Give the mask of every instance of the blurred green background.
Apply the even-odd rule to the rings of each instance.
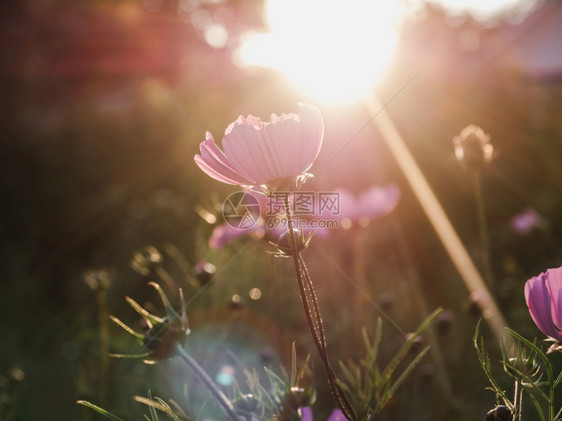
[[[148,392],[181,401],[181,370],[169,365],[146,367],[136,362],[106,359],[100,327],[107,311],[134,325],[137,319],[123,298],[130,295],[142,304],[159,302],[146,282],[159,280],[157,273],[139,274],[129,264],[134,252],[151,244],[163,254],[163,265],[190,299],[200,288],[192,283],[191,268],[203,258],[220,269],[214,279],[187,309],[192,329],[191,347],[212,374],[229,348],[253,364],[289,365],[291,344],[296,341],[300,359],[311,353],[314,366],[321,372],[304,322],[290,262],[267,255],[270,245],[243,238],[220,250],[211,250],[207,242],[213,228],[195,211],[201,206],[212,212],[237,187],[222,185],[202,173],[192,161],[204,136],[181,112],[218,140],[228,124],[240,115],[255,114],[266,121],[271,113],[298,112],[297,101],[314,102],[273,70],[237,67],[231,57],[246,30],[264,28],[263,5],[259,0],[171,1],[7,1],[0,16],[1,179],[0,272],[1,283],[0,418],[8,420],[97,419],[92,412],[75,404],[78,399],[92,400],[128,419],[140,418],[144,408],[130,398]],[[397,51],[376,92],[382,103],[392,97],[416,72],[418,77],[386,107],[470,253],[478,260],[477,206],[471,176],[455,159],[452,140],[467,124],[477,124],[490,134],[496,155],[481,175],[488,223],[494,294],[510,326],[528,338],[541,337],[528,315],[522,292],[526,279],[562,262],[562,51],[559,46],[562,2],[544,0],[526,13],[483,22],[431,5],[422,7],[404,21]],[[331,158],[372,116],[362,103],[347,105],[318,105],[325,120],[325,145],[312,171],[330,163],[309,186],[316,191],[342,187],[357,193],[375,184],[397,183],[403,192],[397,209],[361,230],[341,231],[316,242],[345,271],[352,275],[357,242],[365,256],[364,273],[370,294],[405,332],[412,331],[431,310],[442,305],[453,317],[436,339],[439,352],[427,357],[380,419],[481,419],[495,404],[470,342],[479,317],[461,280],[373,123],[369,125],[331,162]],[[353,324],[354,289],[316,247],[305,253],[318,289],[334,361],[358,356],[360,326]],[[525,235],[512,230],[511,219],[531,207],[541,216]],[[117,327],[109,326],[109,347],[112,352],[135,351],[134,345]],[[111,283],[108,291],[97,291],[84,281],[85,271],[107,269]],[[226,44],[214,49],[204,38],[208,22],[221,24],[228,34]],[[382,359],[390,357],[404,336],[384,320],[385,344]],[[322,420],[332,407],[319,373],[317,415]],[[373,306],[364,314],[371,330],[380,312]],[[259,300],[248,297],[251,288],[261,289]],[[231,305],[234,294],[240,295],[242,306]]]

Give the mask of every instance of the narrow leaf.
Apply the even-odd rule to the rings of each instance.
[[[115,415],[114,415],[100,407],[91,403],[87,401],[81,400],[80,400],[76,402],[77,404],[82,405],[91,409],[95,411],[109,419],[113,421],[124,421],[123,419]]]
[[[149,321],[153,324],[159,324],[164,322],[165,321],[161,318],[150,313],[131,298],[129,297],[124,297],[127,301],[136,312]]]

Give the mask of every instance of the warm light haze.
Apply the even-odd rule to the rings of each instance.
[[[266,0],[266,17],[271,31],[264,33],[249,33],[239,49],[237,58],[243,66],[261,66],[276,69],[285,75],[304,93],[321,102],[334,104],[350,102],[370,96],[375,85],[387,68],[398,41],[399,25],[407,10],[416,10],[423,2],[361,0],[339,1],[305,0]],[[454,14],[470,13],[476,18],[485,20],[512,8],[527,9],[533,1],[508,0],[470,1],[440,0],[431,2],[439,4]]]
[[[320,101],[332,103],[348,102],[369,95],[375,83],[385,70],[397,43],[397,34],[396,25],[400,10],[400,2],[388,2],[364,0],[338,1],[327,2],[319,0],[269,0],[266,5],[267,17],[270,28],[270,33],[249,35],[241,48],[240,55],[244,65],[255,65],[273,68],[282,72],[305,93]]]

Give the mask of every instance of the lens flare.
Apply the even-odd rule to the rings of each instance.
[[[383,74],[390,60],[398,41],[396,24],[400,15],[400,2],[364,0],[332,1],[310,0],[267,0],[267,16],[271,32],[264,34],[250,34],[243,43],[238,53],[239,60],[243,65],[268,67],[281,71],[302,91],[318,100],[331,103],[342,103],[364,98],[370,95],[375,83]]]

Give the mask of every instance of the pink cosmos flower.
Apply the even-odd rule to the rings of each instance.
[[[544,334],[558,342],[562,342],[562,267],[550,269],[543,273],[528,280],[525,285],[525,299],[531,315],[536,325]]]
[[[222,141],[223,151],[218,148],[211,133],[207,132],[205,141],[200,144],[200,154],[195,155],[194,160],[201,169],[212,178],[228,184],[247,186],[271,185],[277,179],[294,179],[306,173],[319,153],[322,144],[324,129],[322,116],[317,108],[308,104],[302,104],[299,114],[290,113],[280,115],[272,114],[270,122],[263,122],[258,118],[251,115],[245,118],[241,116],[227,127]]]
[[[339,190],[340,208],[339,219],[344,220],[348,220],[349,224],[353,223],[357,223],[361,226],[367,226],[370,220],[390,213],[397,205],[400,198],[400,189],[393,183],[383,187],[379,186],[374,186],[364,191],[357,197],[352,193],[346,190]]]
[[[510,224],[514,231],[521,235],[527,235],[531,233],[533,229],[539,225],[539,214],[535,210],[531,208],[526,208],[523,212],[512,217]]]
[[[234,240],[248,236],[252,236],[257,239],[262,239],[277,242],[280,236],[287,231],[286,225],[280,224],[269,229],[261,217],[256,224],[251,227],[243,229],[236,228],[226,223],[216,226],[213,231],[209,240],[209,247],[215,249],[223,248]],[[312,232],[317,236],[321,238],[325,238],[329,236],[330,232],[328,228],[313,228],[306,226],[302,229],[304,236],[308,236]]]
[[[250,235],[255,235],[259,238],[264,236],[265,229],[262,223],[258,223],[248,228],[244,229],[236,228],[226,223],[224,223],[215,227],[209,240],[209,244],[210,248],[216,249],[225,247],[229,243],[237,239]]]

